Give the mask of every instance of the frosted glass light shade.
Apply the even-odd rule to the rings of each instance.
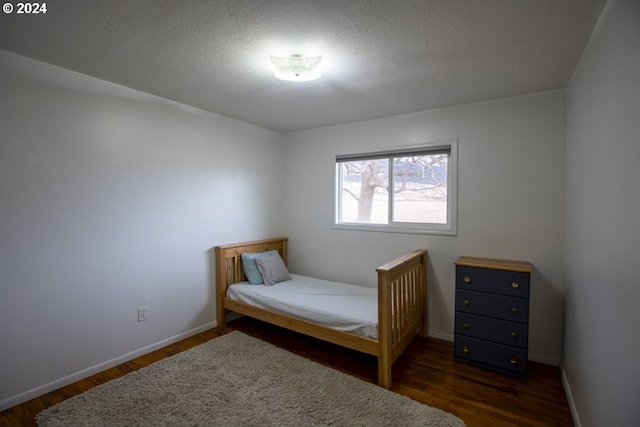
[[[321,56],[308,57],[297,55],[286,57],[270,56],[270,57],[275,69],[275,76],[277,79],[291,81],[308,81],[317,79],[321,77],[321,73],[319,67],[321,60]]]

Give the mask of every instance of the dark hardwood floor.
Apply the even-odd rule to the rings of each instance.
[[[394,365],[392,390],[421,402],[450,412],[463,419],[468,426],[574,426],[558,368],[530,361],[528,367],[528,379],[520,379],[467,365],[453,361],[453,344],[447,341],[431,338],[416,338]],[[231,322],[224,330],[213,329],[194,336],[11,408],[0,413],[0,426],[35,426],[34,416],[40,411],[93,387],[205,342],[230,331],[237,330],[264,340],[294,353],[373,383],[377,381],[377,362],[376,358],[302,335],[249,318],[241,318]]]

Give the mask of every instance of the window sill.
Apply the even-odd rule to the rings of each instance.
[[[421,234],[436,235],[457,236],[457,230],[448,227],[434,228],[403,226],[399,226],[368,224],[333,224],[330,229],[356,231],[379,232],[405,234]]]

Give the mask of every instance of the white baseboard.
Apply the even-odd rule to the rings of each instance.
[[[562,382],[568,402],[571,413],[574,423],[574,427],[580,427],[582,426],[571,390],[569,382],[567,378],[566,373],[563,367],[561,367],[561,374]]]
[[[454,336],[450,334],[445,334],[441,333],[430,330],[427,333],[428,336],[431,337],[448,341],[453,342],[454,340]]]
[[[559,359],[551,358],[537,354],[529,353],[528,355],[528,359],[537,362],[557,367],[561,366],[560,365],[560,361]]]
[[[217,326],[217,322],[214,321],[190,330],[149,345],[131,352],[61,378],[19,394],[0,401],[0,411],[7,409],[24,402],[60,388],[128,361],[189,337]]]

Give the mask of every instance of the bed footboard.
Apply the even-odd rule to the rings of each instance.
[[[378,314],[379,321],[378,330],[379,352],[379,384],[388,389],[391,385],[391,367],[394,362],[417,334],[426,336],[426,267],[425,258],[426,250],[416,250],[376,269],[378,276]]]

